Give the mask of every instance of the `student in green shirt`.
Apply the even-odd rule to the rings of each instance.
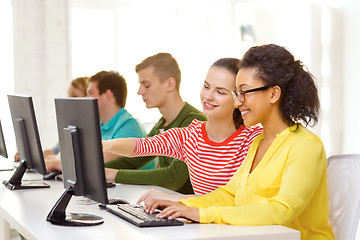
[[[179,90],[181,78],[181,73],[177,62],[170,53],[159,53],[145,59],[137,65],[135,69],[139,76],[140,87],[137,93],[142,96],[147,108],[158,108],[162,116],[149,133],[148,137],[156,135],[171,128],[178,127],[186,127],[195,119],[205,121],[206,117],[198,110],[189,104],[183,101],[180,95]],[[107,175],[111,174],[115,175],[115,182],[119,183],[155,185],[163,187],[185,194],[193,193],[186,164],[182,161],[174,158],[163,156],[158,156],[159,162],[159,167],[151,170],[138,170],[143,166],[154,159],[155,156],[140,157],[132,158],[122,157],[113,159],[116,155],[112,156],[105,156],[105,164]]]

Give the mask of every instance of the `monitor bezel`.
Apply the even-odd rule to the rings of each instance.
[[[31,96],[19,95],[8,95],[8,99],[15,135],[16,142],[18,150],[20,164],[12,176],[8,181],[3,181],[3,184],[12,190],[22,189],[45,188],[49,188],[49,185],[41,181],[35,182],[31,181],[26,183],[22,182],[22,178],[27,170],[32,170],[44,176],[47,172],[44,159],[35,113],[33,101]]]
[[[80,216],[84,214],[72,214],[66,213],[67,206],[72,196],[84,196],[101,204],[108,204],[108,200],[101,139],[100,123],[97,100],[96,98],[78,98],[56,98],[55,103],[56,115],[61,156],[61,162],[63,178],[63,183],[65,190],[64,194],[59,199],[51,210],[47,217],[47,221],[57,225],[70,226],[85,226],[101,224],[103,221],[97,216],[92,216],[86,214],[88,221],[83,221],[78,219],[74,220],[73,217]]]
[[[14,128],[16,143],[18,148],[19,158],[20,161],[25,160],[29,169],[33,170],[43,175],[47,174],[40,138],[36,117],[34,107],[33,100],[31,96],[19,95],[8,95],[9,104],[11,116]],[[19,123],[19,119],[24,119],[25,129],[29,146],[30,159],[26,159],[26,153],[18,147],[24,144],[21,134],[21,129],[17,126]]]
[[[7,148],[6,147],[4,135],[2,127],[1,119],[0,121],[0,155],[5,158],[8,158]]]

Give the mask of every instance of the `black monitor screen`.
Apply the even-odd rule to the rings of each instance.
[[[43,183],[38,185],[34,183],[26,184],[21,184],[21,179],[24,174],[26,169],[31,169],[43,175],[47,174],[44,160],[36,119],[33,104],[32,97],[28,96],[8,95],[9,104],[15,135],[18,152],[21,163],[16,171],[10,180],[3,183],[10,189],[36,188],[41,187],[48,187],[50,186]]]
[[[0,122],[0,155],[5,158],[9,158],[8,157],[5,141],[2,128],[1,121]]]
[[[10,162],[9,162],[7,150],[5,142],[5,140],[2,128],[1,121],[0,122],[0,171],[9,171],[13,170],[13,164]]]
[[[82,224],[78,219],[71,223],[69,215],[65,218],[65,210],[68,202],[71,196],[84,196],[103,204],[108,203],[104,165],[101,141],[100,123],[98,110],[97,99],[89,98],[67,98],[63,99],[55,99],[56,114],[60,147],[63,179],[64,186],[67,190],[58,202],[63,202],[54,206],[47,219],[54,224],[63,225],[71,225]],[[79,217],[79,214],[74,215]]]

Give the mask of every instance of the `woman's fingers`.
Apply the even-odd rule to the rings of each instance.
[[[192,207],[188,207],[184,205],[174,205],[166,208],[160,213],[156,216],[159,218],[163,218],[174,219],[180,217],[181,217],[197,222],[199,222],[199,209],[197,208]]]
[[[179,217],[181,216],[181,212],[178,206],[172,206],[168,207],[163,210],[156,216],[159,218],[166,218],[166,217],[170,219],[175,219],[173,218]]]
[[[154,199],[150,201],[149,204],[146,205],[145,210],[147,213],[151,213],[155,212],[156,209],[160,209],[160,210],[170,206],[177,205],[184,205],[181,203],[175,202],[167,200],[155,199]]]
[[[145,200],[149,195],[151,190],[149,191],[144,194],[137,200],[136,204],[140,204],[142,202],[146,203],[145,202]]]

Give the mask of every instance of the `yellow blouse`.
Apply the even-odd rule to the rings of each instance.
[[[180,201],[186,205],[199,208],[201,223],[213,223],[239,225],[283,225],[301,231],[301,239],[306,240],[314,239],[319,240],[335,239],[327,220],[328,216],[327,164],[325,152],[322,142],[317,136],[305,128],[299,125],[298,130],[295,125],[288,128],[279,134],[269,148],[256,168],[249,175],[254,157],[261,141],[264,137],[263,133],[254,140],[244,161],[229,182],[224,186],[206,195]]]

